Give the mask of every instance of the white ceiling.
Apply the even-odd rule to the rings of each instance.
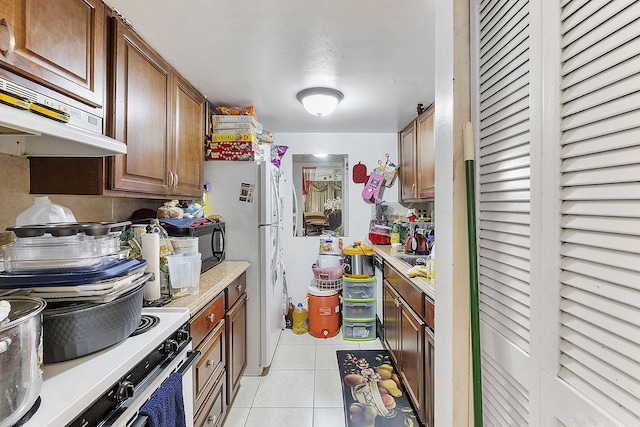
[[[136,32],[215,105],[238,107],[253,105],[265,129],[276,132],[355,132],[374,133],[397,132],[415,118],[417,104],[430,105],[434,99],[434,0],[325,0],[314,2],[303,0],[242,1],[200,0],[105,0],[108,5],[116,8],[135,28]],[[331,116],[315,117],[308,114],[295,97],[301,89],[323,85],[343,91],[344,99]]]

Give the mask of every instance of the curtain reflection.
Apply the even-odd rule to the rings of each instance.
[[[319,235],[325,228],[334,231],[340,235],[343,232],[342,227],[342,182],[336,181],[315,181],[309,182],[307,194],[303,196],[304,200],[304,207],[306,223],[305,235]]]
[[[331,181],[333,182],[310,182],[310,191],[305,195],[304,206],[306,212],[323,212],[327,210],[334,210],[336,202],[340,202],[342,195],[342,182]]]

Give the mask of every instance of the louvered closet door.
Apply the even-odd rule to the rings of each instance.
[[[608,422],[629,426],[640,426],[640,36],[640,1],[563,1],[561,7],[561,157],[561,251],[559,360],[556,384],[559,390],[598,407]],[[557,409],[557,415],[563,424],[589,420],[580,409]],[[591,425],[605,425],[600,419]]]
[[[488,426],[524,426],[529,425],[530,319],[530,108],[529,94],[530,90],[529,2],[525,0],[483,0],[473,9],[472,18],[476,23],[477,38],[475,55],[477,59],[475,80],[479,85],[478,101],[474,108],[480,123],[475,135],[479,141],[479,155],[476,162],[478,176],[479,230],[478,237],[483,409],[484,424]]]

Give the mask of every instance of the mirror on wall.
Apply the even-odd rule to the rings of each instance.
[[[348,198],[348,156],[344,154],[292,154],[293,166],[293,236],[318,236],[326,231],[333,231],[339,236],[344,236],[348,234],[348,220],[348,208],[347,204]]]

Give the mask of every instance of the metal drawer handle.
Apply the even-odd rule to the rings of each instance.
[[[242,285],[237,285],[236,288],[238,292],[242,292]]]
[[[215,361],[213,360],[207,360],[206,366],[211,366],[215,364]]]
[[[210,314],[206,317],[209,322],[214,322],[215,318],[215,316],[212,312],[212,314]]]
[[[175,179],[174,187],[178,187],[179,179],[178,174],[176,173],[174,173]]]
[[[217,416],[215,416],[209,415],[208,420],[207,418],[207,423],[211,424],[215,424],[216,420],[217,420]]]
[[[397,298],[395,299],[394,300],[394,304],[397,306],[395,307],[400,307],[401,304],[398,298]]]
[[[6,59],[7,58],[13,53],[15,46],[15,38],[13,29],[9,22],[4,18],[0,21],[0,25],[2,25],[6,26],[9,34],[9,46],[8,48],[4,50],[0,49],[0,51],[3,55]]]

